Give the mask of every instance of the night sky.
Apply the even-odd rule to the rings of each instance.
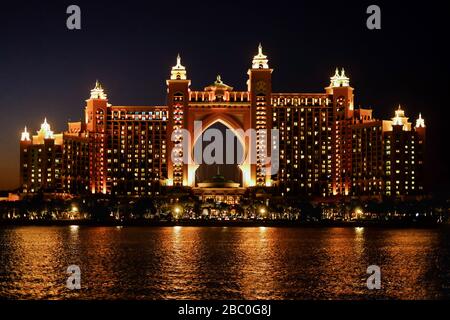
[[[202,3],[191,1],[129,1],[43,1],[2,3],[0,10],[0,190],[19,187],[19,135],[26,124],[35,133],[45,116],[56,132],[65,129],[67,120],[81,120],[85,100],[97,78],[102,82],[112,105],[165,105],[166,81],[178,51],[192,81],[191,89],[201,89],[215,80],[217,74],[221,74],[223,81],[238,90],[245,90],[248,67],[260,41],[269,59],[269,64],[273,69],[273,92],[322,92],[337,66],[345,68],[355,90],[355,106],[372,107],[376,118],[387,119],[391,117],[400,102],[408,115],[414,120],[421,111],[428,129],[428,161],[430,186],[433,191],[449,190],[448,150],[450,104],[449,94],[450,83],[448,42],[449,4],[416,4],[410,0],[389,3],[357,1],[353,6],[347,1],[324,2],[320,1],[271,2],[213,1]],[[373,31],[366,29],[366,7],[375,3],[382,8],[382,29]],[[82,29],[77,32],[66,29],[66,7],[74,3],[81,7]]]

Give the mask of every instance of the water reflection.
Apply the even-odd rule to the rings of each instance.
[[[441,254],[438,239],[438,233],[431,233],[426,230],[421,230],[411,233],[406,230],[395,231],[386,232],[384,243],[385,249],[380,255],[383,261],[383,265],[390,266],[389,268],[384,268],[384,281],[385,289],[391,298],[399,295],[408,296],[412,295],[420,299],[429,297],[432,298],[439,298],[440,294],[438,288],[442,286],[439,282],[440,276],[435,264],[437,257]]]
[[[128,227],[70,227],[14,227],[0,229],[0,297],[14,299],[220,299],[397,299],[448,298],[450,273],[449,258],[450,238],[445,230],[391,230],[364,228],[232,228],[172,227],[150,228]],[[73,263],[81,268],[82,290],[71,291],[65,287],[67,267]],[[370,291],[366,287],[367,267],[373,264],[380,266],[382,271],[382,289]]]

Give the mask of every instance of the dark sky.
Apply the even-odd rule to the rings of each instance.
[[[64,130],[66,121],[81,119],[85,99],[97,78],[102,81],[113,105],[152,105],[165,104],[165,81],[179,51],[195,90],[213,82],[219,72],[224,81],[238,90],[245,89],[246,73],[260,41],[273,69],[273,91],[278,92],[322,92],[337,65],[345,67],[355,91],[357,105],[374,108],[376,117],[386,119],[391,117],[397,105],[401,103],[409,116],[413,118],[421,111],[428,127],[428,148],[431,186],[433,190],[448,189],[450,156],[445,152],[448,146],[449,90],[449,4],[405,1],[376,2],[382,10],[382,30],[371,31],[366,28],[366,7],[374,2],[322,1],[269,2],[253,1],[210,1],[202,3],[191,1],[127,1],[43,1],[2,3],[0,9],[0,153],[0,189],[18,187],[18,137],[25,124],[35,132],[45,116],[56,131]],[[69,31],[66,27],[66,7],[71,4],[80,5],[82,13],[82,31]]]

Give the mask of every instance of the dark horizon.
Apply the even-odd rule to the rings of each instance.
[[[447,29],[445,17],[448,7],[444,4],[425,7],[404,2],[392,4],[379,4],[382,12],[382,30],[370,31],[366,27],[368,1],[351,6],[338,3],[325,4],[309,1],[303,4],[278,2],[276,7],[260,5],[259,10],[246,3],[226,9],[212,4],[151,4],[141,1],[128,1],[126,7],[120,4],[97,1],[93,3],[76,2],[81,7],[82,30],[70,32],[66,27],[66,8],[71,2],[63,1],[58,3],[4,4],[0,16],[0,37],[2,44],[0,55],[0,105],[2,134],[0,138],[0,190],[17,188],[19,181],[19,145],[20,133],[25,125],[34,133],[46,116],[55,132],[66,130],[66,121],[82,119],[84,103],[97,78],[101,81],[112,105],[165,105],[165,82],[179,52],[192,82],[191,88],[202,88],[213,82],[217,74],[221,74],[223,81],[238,90],[246,89],[247,70],[260,41],[269,59],[269,64],[273,69],[273,92],[323,92],[336,67],[344,67],[355,90],[355,107],[373,108],[375,117],[381,119],[390,119],[400,103],[413,122],[421,111],[427,126],[427,162],[431,192],[449,191],[449,156],[446,152],[447,123],[450,113],[445,104],[450,81],[446,72],[449,68],[443,41]]]

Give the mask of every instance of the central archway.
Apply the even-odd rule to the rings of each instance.
[[[196,118],[196,121],[201,121],[201,130],[195,130],[191,128],[192,135],[191,136],[191,163],[188,168],[188,186],[194,187],[203,179],[213,171],[218,169],[226,170],[228,176],[230,177],[229,180],[237,180],[241,187],[248,187],[253,185],[251,174],[251,165],[248,161],[249,151],[249,140],[245,133],[245,126],[241,124],[241,121],[226,113],[218,112]],[[204,165],[195,162],[194,155],[194,148],[208,129],[229,130],[233,133],[233,146],[240,147],[242,158],[237,160],[238,153],[236,151],[234,166],[217,167],[216,165]],[[210,167],[207,169],[201,169],[197,172],[201,165]],[[202,154],[204,147],[210,142],[203,143]],[[234,169],[234,174],[228,172]],[[222,139],[226,140],[226,134]]]
[[[242,175],[242,171],[240,167],[244,161],[244,146],[239,138],[230,127],[226,126],[222,121],[217,121],[203,131],[203,133],[196,141],[193,148],[201,151],[202,161],[198,166],[195,172],[195,186],[198,186],[198,182],[204,182],[218,176],[223,177],[224,180],[236,182],[242,187],[243,183]],[[215,141],[204,141],[203,136],[210,130],[215,130],[221,134],[223,141],[223,145],[221,151],[222,155],[221,159],[221,163],[209,164],[205,163],[205,159],[203,157],[205,148]],[[227,134],[232,138],[231,142],[227,137]]]

